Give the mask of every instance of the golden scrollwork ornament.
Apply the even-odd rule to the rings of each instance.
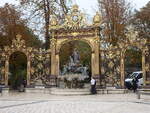
[[[150,65],[148,64],[145,65],[145,70],[148,71],[150,71]]]
[[[30,71],[32,75],[33,73],[34,75],[35,69],[33,67],[32,67]]]
[[[101,38],[98,37],[94,38],[94,43],[98,44],[99,42],[100,44],[100,39]]]
[[[40,63],[36,66],[40,69],[44,68],[43,67],[42,63]]]
[[[51,47],[55,47],[56,45],[56,43],[57,39],[53,38],[51,39],[50,40],[50,45]]]
[[[45,72],[48,76],[49,75],[49,71],[50,72],[48,67],[47,69],[46,67]]]
[[[5,67],[2,67],[0,70],[2,75],[3,74],[5,73]]]
[[[111,60],[110,63],[107,65],[111,68],[115,67],[114,66],[114,64]]]
[[[21,39],[22,37],[19,33],[17,36],[16,34],[16,39],[13,39],[12,42],[12,47],[14,48],[15,46],[16,49],[25,48],[25,41]]]
[[[120,73],[120,67],[119,65],[116,69],[117,73]]]

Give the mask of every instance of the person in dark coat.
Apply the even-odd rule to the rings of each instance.
[[[138,87],[137,82],[138,82],[136,78],[133,78],[132,82],[133,84],[133,91],[136,92]]]
[[[91,81],[91,94],[96,94],[97,93],[96,88],[96,81],[92,76]]]

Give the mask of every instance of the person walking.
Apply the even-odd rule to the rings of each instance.
[[[91,81],[91,94],[96,94],[97,93],[96,88],[96,81],[92,76]]]

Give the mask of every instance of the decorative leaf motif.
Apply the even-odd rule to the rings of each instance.
[[[25,41],[21,39],[23,37],[21,35],[17,35],[15,40],[14,38],[12,41],[12,46],[10,47],[14,48],[18,48],[17,49],[21,48],[25,48],[26,46],[25,45]]]

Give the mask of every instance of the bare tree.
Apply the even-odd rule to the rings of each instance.
[[[26,22],[27,20],[22,19],[22,15],[23,16],[21,12],[17,10],[18,9],[14,6],[9,4],[6,4],[2,7],[0,7],[0,47],[9,46],[11,45],[13,39],[17,37],[16,36],[17,34],[21,34],[23,39],[27,42],[27,46],[31,46],[38,47],[42,45],[40,44],[42,44],[40,40],[38,40],[37,36],[35,36],[31,30],[27,25]]]
[[[125,34],[126,28],[129,22],[131,16],[130,3],[127,3],[126,0],[98,0],[100,12],[101,12],[103,20],[103,23],[105,27],[103,34],[103,36],[109,40],[111,44],[116,45],[116,42],[119,40],[123,40],[125,38]]]
[[[45,43],[46,41],[45,45],[45,48],[48,49],[49,47],[49,40],[50,36],[49,31],[49,24],[51,17],[51,15],[55,15],[59,18],[57,19],[63,19],[65,14],[69,13],[68,12],[68,10],[67,1],[71,1],[69,0],[19,0],[21,4],[24,8],[25,9],[30,9],[30,19],[34,19],[33,20],[36,24],[40,24],[41,26],[41,22],[44,27],[42,27],[44,28],[39,31],[43,31],[42,30],[44,31]],[[38,28],[38,26],[35,27]]]
[[[139,38],[144,38],[148,40],[150,43],[150,2],[148,2],[147,5],[142,8],[138,11],[136,11],[136,15],[135,13],[133,20],[132,18],[132,23],[135,28],[138,32],[139,34]]]

